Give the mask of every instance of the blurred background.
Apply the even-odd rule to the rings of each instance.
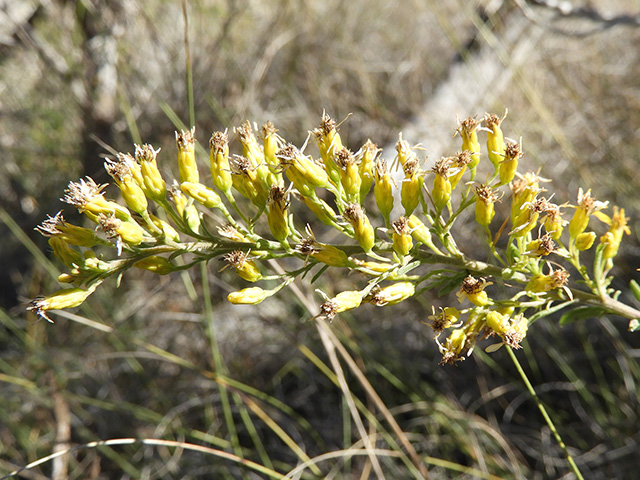
[[[625,207],[632,231],[619,255],[615,286],[624,290],[640,265],[638,214],[640,203],[640,5],[637,0],[548,1],[518,0],[388,1],[128,0],[0,0],[0,475],[66,446],[117,437],[163,438],[216,446],[285,472],[296,465],[297,457],[267,423],[246,410],[245,396],[260,400],[267,413],[310,457],[349,447],[358,440],[344,397],[323,366],[329,357],[304,307],[281,294],[257,308],[232,307],[223,299],[242,284],[217,265],[168,278],[131,272],[118,288],[111,280],[75,316],[57,317],[53,326],[24,313],[25,300],[58,289],[46,240],[32,229],[64,206],[59,200],[68,182],[87,175],[104,184],[108,180],[101,163],[111,150],[132,152],[134,141],[163,147],[159,159],[165,178],[176,177],[174,129],[189,120],[188,81],[193,83],[196,137],[204,147],[212,131],[230,129],[247,119],[261,124],[270,119],[286,139],[301,147],[324,110],[340,121],[343,142],[355,151],[370,137],[391,161],[399,131],[412,144],[423,144],[430,162],[459,150],[459,138],[452,138],[457,117],[509,112],[503,126],[506,136],[523,141],[524,163],[550,180],[555,203],[575,202],[578,187],[591,188],[594,197]],[[476,474],[457,473],[442,465],[432,467],[432,478],[477,478],[478,471],[504,478],[570,478],[564,457],[503,350],[489,356],[480,351],[457,367],[438,367],[439,355],[425,321],[432,308],[452,300],[434,295],[385,309],[368,306],[338,318],[332,326],[420,454],[477,469]],[[520,358],[586,478],[634,478],[640,439],[638,336],[626,333],[627,321],[606,317],[560,328],[550,319],[533,325]],[[26,478],[263,478],[236,464],[200,453],[138,446],[81,450],[24,474]],[[368,462],[363,457],[320,463],[321,474],[307,472],[308,477],[367,478]],[[329,270],[319,287],[330,293],[351,288],[358,277],[338,277]],[[411,471],[400,459],[380,459],[387,478],[413,478]],[[347,371],[353,392],[379,421],[380,413]],[[212,301],[215,343],[204,319],[203,294]],[[213,371],[248,388],[222,388]],[[477,247],[469,230],[469,255]],[[380,448],[394,448],[382,434]],[[300,284],[311,296],[317,285]],[[216,342],[223,360],[214,362]],[[78,219],[67,205],[65,217]]]

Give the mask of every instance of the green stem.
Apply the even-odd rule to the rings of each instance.
[[[506,346],[508,352],[525,385],[530,393],[542,415],[554,436],[556,441],[564,452],[570,466],[578,480],[585,480],[567,448],[549,415],[529,380],[520,363],[514,353],[512,347]]]

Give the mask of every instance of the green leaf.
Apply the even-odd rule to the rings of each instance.
[[[466,276],[466,272],[459,272],[457,275],[449,276],[441,281],[442,286],[438,291],[438,295],[441,297],[446,295],[450,293],[454,290],[460,287],[463,281]]]
[[[571,310],[563,315],[560,319],[560,325],[564,325],[580,320],[591,318],[596,318],[602,315],[607,312],[606,310],[601,307],[597,307],[582,307]]]
[[[632,293],[636,299],[640,302],[640,286],[636,281],[632,279],[630,282],[630,288]]]

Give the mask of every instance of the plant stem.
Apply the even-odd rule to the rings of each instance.
[[[578,480],[585,480],[567,448],[548,413],[534,389],[511,347],[506,346],[508,352],[525,385],[530,393],[542,415],[554,436],[556,441],[564,452],[568,462],[576,476]]]

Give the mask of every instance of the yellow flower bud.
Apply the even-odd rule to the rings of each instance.
[[[175,242],[179,242],[180,238],[179,234],[175,229],[175,228],[168,223],[153,215],[150,215],[150,219],[159,230],[162,231],[162,236],[171,241]]]
[[[507,315],[503,315],[495,311],[491,311],[486,314],[485,320],[488,326],[496,333],[501,336],[506,334],[509,328],[510,324],[509,319],[511,318]]]
[[[268,191],[266,185],[258,177],[256,168],[252,166],[251,162],[246,157],[236,157],[230,163],[233,185],[236,189],[242,195],[249,200],[260,209],[265,208],[268,197]]]
[[[114,215],[121,220],[128,220],[132,218],[130,212],[124,207],[115,202],[109,201],[104,198],[102,191],[107,185],[99,185],[91,178],[87,177],[87,180],[82,179],[78,182],[70,182],[65,192],[64,201],[72,205],[76,206],[81,213],[86,213],[93,221],[97,221],[99,214],[110,215]]]
[[[189,131],[181,131],[180,133],[176,132],[176,142],[178,149],[178,154],[179,176],[181,182],[188,182],[199,183],[199,175],[196,162],[195,153],[195,126]]]
[[[583,232],[576,237],[575,242],[575,248],[580,251],[584,251],[591,248],[596,238],[596,232]],[[601,242],[604,243],[606,242]]]
[[[334,153],[334,162],[339,168],[340,177],[342,186],[347,196],[348,201],[359,202],[360,196],[361,179],[358,166],[357,159],[350,150],[344,148]]]
[[[322,165],[317,163],[310,157],[306,156],[299,151],[295,146],[289,144],[278,151],[277,156],[280,162],[280,166],[284,169],[287,176],[294,186],[301,194],[305,195],[309,190],[317,187],[322,188],[329,186],[329,178],[325,170]]]
[[[71,224],[65,221],[62,212],[58,212],[54,217],[49,216],[43,223],[35,229],[44,235],[50,237],[56,237],[72,245],[87,247],[91,247],[101,242],[93,230]]]
[[[546,216],[545,215],[544,226],[546,231],[551,234],[551,238],[554,240],[558,240],[560,239],[564,229],[564,226],[567,222],[563,220],[562,216],[560,212],[560,207],[551,203],[549,207],[545,212]]]
[[[183,182],[180,186],[181,191],[207,208],[217,208],[224,207],[222,203],[221,199],[217,193],[211,189],[199,183]]]
[[[263,144],[263,149],[265,161],[268,165],[277,166],[279,162],[276,156],[277,151],[281,148],[282,139],[277,134],[278,131],[272,123],[269,121],[262,126]]]
[[[151,199],[157,201],[163,201],[166,197],[166,185],[157,166],[157,155],[160,149],[156,150],[150,145],[147,144],[142,146],[136,145],[135,150],[135,157],[140,166],[142,178],[142,188],[146,196]]]
[[[487,282],[483,279],[478,279],[470,275],[464,279],[461,288],[457,293],[458,300],[462,303],[466,297],[472,304],[479,306],[486,306],[492,304],[493,302],[488,296],[484,288],[489,285],[491,285],[491,282]]]
[[[487,113],[485,116],[485,124],[488,132],[487,143],[488,158],[492,163],[497,172],[500,162],[504,159],[505,155],[506,145],[505,145],[503,133],[500,126],[506,115],[506,111],[501,120],[497,115]]]
[[[520,214],[513,220],[513,228],[509,235],[516,237],[523,237],[533,230],[537,224],[540,214],[546,211],[550,204],[546,198],[540,198],[533,201],[522,206]]]
[[[449,203],[452,187],[448,177],[449,175],[449,168],[451,161],[449,157],[443,157],[438,161],[436,163],[432,170],[435,174],[433,188],[431,193],[436,210],[439,212]]]
[[[386,225],[388,225],[390,212],[392,211],[394,201],[392,185],[392,181],[388,170],[386,161],[378,159],[375,164],[375,178],[374,195],[378,209],[383,216]]]
[[[359,167],[359,175],[361,179],[360,194],[359,203],[363,203],[373,184],[374,172],[376,155],[381,151],[372,141],[368,139],[361,149],[361,155]]]
[[[56,257],[58,257],[66,266],[71,267],[74,265],[81,265],[84,263],[82,254],[77,250],[73,249],[64,239],[57,237],[51,237],[48,241]]]
[[[392,239],[394,252],[401,258],[408,255],[413,245],[413,240],[411,234],[411,230],[408,219],[405,217],[401,217],[392,224]]]
[[[472,160],[468,165],[470,169],[475,169],[479,163],[481,147],[477,135],[477,129],[480,123],[475,117],[470,117],[460,122],[456,133],[459,133],[462,139],[462,151],[468,151],[472,158]]]
[[[499,164],[499,172],[500,184],[503,185],[512,181],[517,170],[519,158],[523,157],[523,153],[519,144],[514,142],[507,142],[505,149],[504,157]]]
[[[321,312],[318,316],[321,316],[331,320],[339,313],[359,307],[362,301],[362,294],[358,291],[344,291],[323,303],[320,308]]]
[[[307,224],[306,231],[308,236],[300,242],[296,247],[295,250],[306,258],[311,257],[318,261],[330,266],[339,267],[349,267],[353,265],[344,251],[334,246],[324,244],[317,242],[311,229]]]
[[[452,191],[454,189],[462,178],[463,175],[466,171],[468,165],[472,163],[473,159],[469,151],[465,151],[463,152],[459,152],[453,157],[449,157],[451,162],[449,174],[448,178],[451,184]]]
[[[528,243],[526,249],[525,255],[536,257],[546,256],[555,251],[555,244],[552,239],[551,235],[547,233],[538,239]]]
[[[116,238],[119,244],[123,242],[128,245],[139,245],[144,239],[145,230],[133,221],[121,221],[114,216],[101,214],[99,217],[99,222],[101,227],[109,238]]]
[[[408,142],[402,138],[402,134],[399,134],[399,139],[396,145],[397,156],[396,157],[400,165],[404,168],[405,164],[409,161],[417,161],[416,156]]]
[[[242,155],[250,161],[254,168],[263,163],[264,157],[263,153],[252,130],[251,124],[247,119],[241,126],[234,128],[234,132],[239,138],[242,145]]]
[[[403,167],[405,175],[401,188],[401,203],[405,210],[405,216],[411,215],[420,202],[422,195],[423,173],[419,167],[417,159],[416,158],[407,160]]]
[[[372,276],[378,277],[379,274],[389,272],[389,270],[396,268],[397,264],[386,263],[382,262],[370,261],[358,260],[360,259],[351,259],[353,266],[359,271]],[[397,279],[397,275],[394,272],[389,275],[385,277],[389,280],[393,280]]]
[[[309,210],[321,221],[326,225],[332,226],[336,226],[336,214],[332,207],[323,200],[315,196],[302,196],[301,198]]]
[[[128,207],[133,211],[140,214],[146,213],[148,204],[147,199],[140,185],[134,178],[133,171],[139,167],[130,155],[121,153],[117,155],[117,160],[107,160],[105,163],[105,168],[109,174],[115,181],[121,192],[123,198]]]
[[[547,292],[562,287],[568,282],[569,274],[563,267],[561,269],[553,271],[553,270],[548,274],[541,274],[533,276],[527,284],[525,288],[526,291],[537,293],[540,292]]]
[[[578,204],[571,220],[568,228],[571,240],[575,241],[578,236],[585,231],[588,226],[590,215],[608,206],[608,202],[601,202],[592,197],[589,189],[586,193],[579,187],[578,196]]]
[[[627,224],[629,218],[625,216],[625,210],[614,205],[613,209],[613,213],[611,218],[599,212],[596,212],[597,217],[609,225],[609,230],[601,239],[601,243],[605,244],[606,246],[603,253],[603,259],[609,259],[614,257],[617,253],[624,234],[630,235],[630,230]]]
[[[198,233],[200,226],[200,219],[198,211],[192,203],[191,199],[185,196],[177,184],[174,184],[170,191],[169,191],[171,198],[175,204],[176,210],[180,217],[185,220],[190,229]]]
[[[228,301],[233,304],[251,304],[253,305],[261,303],[269,294],[261,288],[257,287],[250,287],[239,291],[229,293],[227,297]]]
[[[232,180],[231,171],[229,163],[229,155],[228,138],[226,132],[214,132],[209,142],[210,150],[210,169],[214,186],[227,195],[232,186]]]
[[[70,288],[61,290],[51,295],[44,297],[39,297],[31,301],[27,309],[35,312],[40,316],[44,318],[51,323],[54,322],[47,316],[46,312],[52,310],[57,310],[77,307],[83,303],[95,290],[99,284],[98,281],[86,290],[79,288]]]
[[[500,200],[500,198],[493,189],[485,185],[482,184],[475,187],[476,198],[475,210],[476,222],[480,225],[485,227],[489,225],[495,215],[495,202]]]
[[[267,217],[269,226],[272,234],[275,239],[283,243],[290,234],[288,223],[287,212],[289,204],[286,193],[284,188],[274,185],[271,189],[269,195]]]
[[[511,221],[513,225],[520,225],[518,217],[526,214],[523,210],[523,205],[533,202],[537,195],[545,189],[540,187],[540,181],[549,181],[540,177],[535,172],[528,172],[523,175],[516,172],[517,179],[513,180],[510,186],[512,194],[511,207]]]
[[[353,226],[354,236],[364,251],[368,253],[372,250],[375,240],[375,233],[367,217],[358,203],[351,203],[346,207],[344,214],[344,218]]]
[[[440,313],[438,314],[435,313],[435,309],[436,308],[432,307],[433,315],[428,316],[428,319],[431,321],[430,326],[434,331],[437,338],[444,329],[449,328],[460,319],[461,314],[458,309],[450,307],[440,308]]]
[[[410,282],[399,282],[391,285],[373,290],[370,295],[366,299],[366,301],[374,305],[379,306],[394,305],[409,298],[415,294],[415,285]]]
[[[326,168],[327,173],[334,185],[338,185],[340,181],[339,167],[334,163],[334,156],[335,152],[342,150],[343,146],[340,135],[337,130],[336,122],[330,116],[323,112],[322,119],[320,127],[313,129],[313,133],[318,144],[322,160]]]
[[[133,266],[137,268],[147,270],[160,275],[165,275],[170,273],[176,270],[175,266],[167,259],[163,257],[159,256],[150,256],[142,259],[134,263]]]
[[[495,311],[491,311],[486,314],[485,319],[488,327],[502,339],[504,343],[515,349],[521,348],[520,344],[526,334],[528,326],[528,320],[520,314],[515,318],[511,318],[507,315],[501,314]]]
[[[408,216],[408,223],[413,239],[423,244],[431,249],[437,253],[441,253],[435,246],[433,243],[431,233],[424,223],[420,219],[414,215]]]
[[[442,359],[439,365],[450,364],[454,364],[458,361],[464,360],[462,353],[467,345],[467,332],[462,328],[459,328],[452,330],[444,345],[439,344],[440,353],[442,354]]]
[[[224,258],[230,266],[234,267],[238,275],[245,280],[251,282],[256,282],[262,278],[260,271],[256,264],[252,260],[248,259],[247,254],[242,251],[238,250],[225,255]]]
[[[275,175],[271,173],[265,161],[265,157],[261,147],[259,144],[249,121],[245,121],[240,127],[234,128],[234,131],[237,135],[242,145],[242,155],[248,160],[255,171],[258,180],[264,187],[267,194],[270,187],[278,182]]]

